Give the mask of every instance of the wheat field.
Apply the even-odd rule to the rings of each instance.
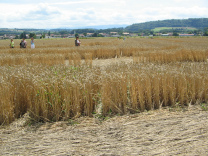
[[[128,38],[124,41],[116,38],[99,38],[81,39],[82,44],[79,48],[74,46],[74,39],[45,39],[35,40],[36,49],[30,49],[29,39],[27,41],[29,46],[25,49],[19,49],[20,40],[14,40],[15,44],[15,48],[9,49],[9,40],[0,40],[0,124],[8,124],[28,112],[32,121],[41,122],[67,120],[83,116],[88,116],[92,117],[95,113],[104,116],[131,113],[136,113],[156,109],[163,107],[174,107],[178,106],[183,107],[190,105],[208,103],[208,97],[208,38],[202,37],[186,37],[182,38],[170,37],[157,37],[155,38]],[[124,59],[118,63],[110,63],[107,65],[100,65],[98,61],[109,60],[113,59]],[[125,59],[131,59],[131,62],[125,62]],[[93,63],[97,60],[97,64]]]

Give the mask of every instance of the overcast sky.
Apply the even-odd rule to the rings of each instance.
[[[138,23],[150,21],[169,19],[176,19],[199,18],[208,18],[208,0],[32,0],[34,1],[26,0],[0,0],[0,28],[58,28],[65,27],[72,28],[76,27],[78,28],[87,26],[106,25],[130,25],[134,23]]]

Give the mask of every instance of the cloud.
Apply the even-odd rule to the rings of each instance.
[[[173,19],[193,18],[204,17],[208,17],[208,8],[206,0],[200,0],[196,1],[192,0],[188,1],[189,0],[171,0],[173,1],[159,0],[157,3],[153,0],[140,1],[130,0],[86,0],[58,0],[45,0],[43,4],[40,0],[30,2],[25,0],[16,1],[11,0],[6,3],[0,3],[1,7],[0,12],[0,17],[1,27],[29,28],[42,28],[77,27],[94,26],[99,25],[126,24],[130,25],[130,24],[143,22],[156,20]]]
[[[2,8],[8,8],[6,9],[0,10],[0,20],[3,20],[2,16],[3,18],[4,16],[4,25],[10,25],[6,27],[12,27],[10,26],[17,28],[17,27],[26,28],[33,28],[48,27],[49,23],[53,22],[55,20],[53,19],[58,19],[59,15],[60,17],[62,13],[60,12],[59,8],[53,7],[46,3],[41,3],[39,4],[34,6],[29,4],[22,4],[12,5],[4,4],[5,7]],[[8,12],[7,13],[5,16],[4,12]]]
[[[34,7],[34,9],[30,11],[28,11],[25,15],[24,19],[29,20],[49,20],[53,18],[54,17],[61,15],[61,13],[59,9],[54,7],[49,6],[47,3],[42,3],[38,5],[39,6]]]

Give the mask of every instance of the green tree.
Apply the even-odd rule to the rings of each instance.
[[[98,33],[94,33],[93,35],[92,33],[92,37],[98,37]]]
[[[69,33],[67,31],[63,30],[58,32],[62,35]]]
[[[85,36],[87,36],[87,33],[85,32],[82,34]]]
[[[97,37],[105,37],[101,34],[98,34]]]
[[[205,28],[204,29],[204,36],[208,36],[208,27],[207,27]]]
[[[204,34],[204,36],[208,36],[208,32],[207,30]]]
[[[25,38],[26,38],[26,32],[24,30],[24,32],[20,34],[20,39]]]
[[[51,31],[48,31],[48,35],[49,37],[51,33],[49,32]]]
[[[30,39],[31,37],[36,38],[36,34],[34,33],[30,33],[29,35]]]
[[[44,38],[45,38],[45,33],[43,33],[41,37]]]
[[[180,35],[176,32],[173,32],[173,36],[178,36]]]
[[[152,35],[154,34],[154,31],[151,30],[149,33]]]
[[[123,31],[119,31],[118,34],[122,36],[123,35]]]
[[[79,34],[77,33],[76,32],[75,37],[79,37]]]

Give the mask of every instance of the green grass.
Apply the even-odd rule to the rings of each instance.
[[[202,110],[204,111],[208,111],[208,103],[202,103],[201,106]]]
[[[161,32],[159,31],[164,30],[177,29],[183,29],[187,31],[197,30],[195,29],[197,28],[187,27],[158,27],[154,29],[151,30],[155,32]]]

